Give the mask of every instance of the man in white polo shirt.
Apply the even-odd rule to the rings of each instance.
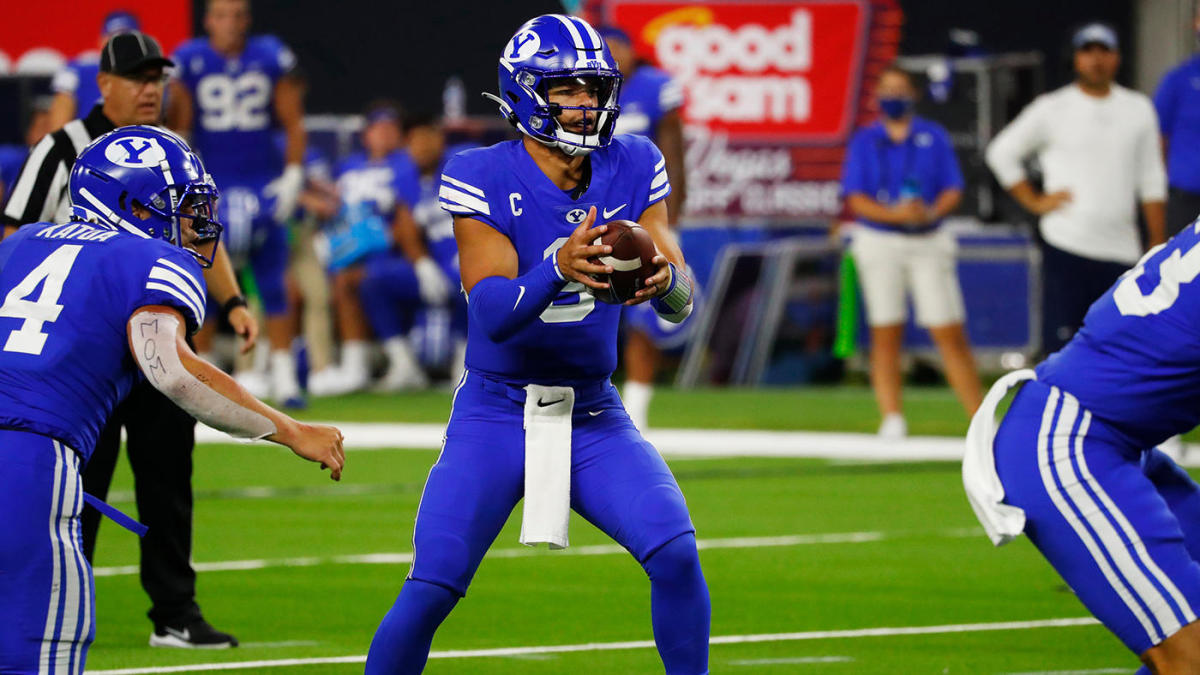
[[[1038,97],[990,143],[986,161],[1001,183],[1025,209],[1040,216],[1043,259],[1043,351],[1048,354],[1058,350],[1074,335],[1089,307],[1143,252],[1137,226],[1136,205],[1140,199],[1150,247],[1165,241],[1165,211],[1166,179],[1158,136],[1156,113],[1148,97],[1113,83],[1120,61],[1117,36],[1111,27],[1096,22],[1079,29],[1072,38],[1076,82]],[[1038,192],[1027,179],[1022,161],[1033,154],[1039,158],[1044,177],[1044,192]]]

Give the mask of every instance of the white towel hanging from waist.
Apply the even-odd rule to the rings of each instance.
[[[994,545],[1000,546],[1017,537],[1023,532],[1025,521],[1023,509],[1003,503],[1004,489],[995,467],[994,442],[997,429],[995,414],[1000,403],[1012,388],[1023,382],[1037,379],[1034,370],[1024,369],[1009,373],[996,382],[985,397],[979,409],[973,417],[968,430],[962,471],[963,483],[970,503],[979,521]]]
[[[571,455],[572,416],[575,394],[572,388],[530,384],[525,387],[526,397],[524,412],[525,446],[525,467],[524,494],[520,543],[531,546],[546,542],[554,550],[568,547],[568,528],[570,507]]]

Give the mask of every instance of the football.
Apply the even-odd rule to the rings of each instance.
[[[658,251],[650,234],[637,223],[625,220],[607,222],[608,230],[594,241],[595,245],[608,245],[612,247],[611,254],[592,258],[591,262],[611,266],[613,273],[591,275],[595,280],[609,283],[611,287],[604,289],[587,288],[597,299],[610,304],[620,304],[634,297],[637,290],[643,288],[643,280],[654,275],[656,268],[652,261]]]

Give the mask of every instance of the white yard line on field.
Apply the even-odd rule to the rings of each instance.
[[[1039,620],[926,626],[894,627],[764,634],[715,636],[709,642],[713,645],[898,636],[1057,628],[1096,625],[1097,621],[1090,617],[1077,617]],[[356,664],[365,662],[366,655],[337,656],[186,665],[92,671],[92,675],[148,675],[156,673],[180,673],[331,664]],[[610,651],[654,648],[654,642],[649,640],[464,650],[435,651],[430,654],[430,659],[450,659],[523,656],[538,654],[555,654],[600,651]]]
[[[963,455],[964,441],[962,437],[913,436],[899,441],[881,439],[877,435],[867,433],[789,431],[699,429],[651,429],[644,435],[663,455],[685,457],[782,457],[872,461],[960,461]],[[346,449],[363,450],[392,449],[437,449],[441,447],[445,424],[371,423],[329,422],[343,430]],[[227,435],[201,424],[196,427],[196,443],[230,443],[236,441]],[[1200,445],[1189,443],[1184,465],[1200,467]]]
[[[963,538],[973,536],[983,536],[981,530],[959,528],[934,532],[890,533],[866,531],[860,532],[805,534],[777,536],[701,539],[696,542],[700,550],[785,547],[808,545],[868,543],[889,539],[899,539],[915,536],[933,536],[947,538]],[[355,555],[321,556],[205,562],[194,562],[192,566],[198,572],[239,571],[286,567],[306,567],[335,564],[367,564],[404,565],[412,562],[412,552],[386,552]],[[574,546],[560,551],[523,547],[493,549],[487,553],[487,558],[522,558],[540,556],[573,556],[628,555],[626,548],[613,544]],[[94,567],[94,576],[98,578],[139,574],[138,565]]]

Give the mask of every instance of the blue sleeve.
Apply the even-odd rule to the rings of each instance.
[[[439,204],[442,209],[455,216],[463,216],[473,218],[487,223],[511,239],[511,235],[498,216],[505,195],[489,194],[493,191],[487,178],[488,171],[486,149],[463,152],[450,159],[441,175],[439,187]]]
[[[618,137],[628,145],[628,151],[636,182],[633,186],[634,195],[645,196],[645,206],[635,212],[639,213],[667,197],[672,190],[665,166],[665,160],[660,150],[649,138],[639,135],[626,135]]]
[[[1154,95],[1154,103],[1159,123],[1160,133],[1169,136],[1174,126],[1177,109],[1178,76],[1181,71],[1178,68],[1167,73],[1160,84]]]
[[[411,209],[420,201],[421,191],[419,170],[406,152],[399,152],[393,164],[393,178],[392,187],[398,201],[402,201]]]
[[[934,134],[936,151],[938,152],[938,194],[950,189],[962,190],[965,184],[952,143],[943,129],[937,128]]]
[[[150,305],[163,305],[175,308],[184,316],[189,333],[194,333],[204,323],[207,293],[202,271],[194,256],[182,249],[168,244],[161,246],[148,247],[143,241],[132,244],[147,249],[137,266],[127,266],[136,277],[132,281],[135,297],[131,305],[131,313],[138,307]]]
[[[176,64],[174,75],[188,90],[194,93],[196,85],[203,72],[202,65],[197,72],[193,70],[192,58],[198,54],[196,47],[196,40],[190,40],[181,44],[171,56],[171,60]]]
[[[550,255],[523,275],[511,280],[498,276],[488,277],[477,282],[468,294],[468,320],[479,326],[492,341],[498,343],[507,339],[541,315],[567,283],[559,270],[555,255]]]
[[[852,137],[843,163],[842,178],[842,191],[843,197],[858,193],[873,197],[877,191],[878,186],[870,184],[868,167],[867,144],[867,138],[861,130]]]
[[[275,35],[262,35],[257,38],[263,51],[268,68],[274,80],[284,77],[293,71],[297,65],[297,61],[294,52]]]

